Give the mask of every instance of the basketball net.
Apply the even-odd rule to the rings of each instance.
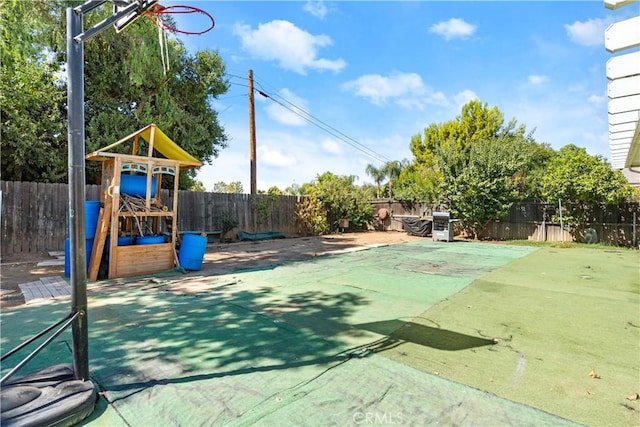
[[[160,54],[162,60],[163,74],[165,77],[169,69],[170,64],[169,59],[168,42],[165,28],[160,20],[162,19],[160,14],[156,14],[155,17],[156,24],[158,27],[158,38],[159,42]]]
[[[203,34],[214,28],[215,24],[214,18],[206,11],[193,6],[181,5],[176,5],[165,7],[157,3],[153,7],[149,8],[145,13],[157,26],[159,30],[158,35],[159,45],[163,68],[163,72],[165,76],[169,70],[170,64],[168,46],[168,40],[166,34],[166,30],[176,33],[191,35],[196,35]],[[186,14],[196,14],[204,17],[205,21],[210,21],[203,30],[197,31],[190,31],[182,30],[168,24],[162,19],[162,15],[183,15]]]

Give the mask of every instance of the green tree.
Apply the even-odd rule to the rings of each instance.
[[[298,228],[298,232],[304,235],[320,235],[328,233],[330,229],[327,219],[326,212],[321,201],[315,196],[305,196],[296,206],[296,223]]]
[[[227,183],[221,181],[214,184],[213,189],[213,193],[224,193],[243,194],[243,189],[242,182],[238,181]]]
[[[441,194],[455,217],[459,219],[464,230],[473,238],[481,238],[483,232],[490,221],[503,218],[508,212],[514,201],[519,199],[518,175],[527,166],[530,141],[525,138],[521,131],[513,133],[506,131],[500,135],[484,140],[478,140],[471,144],[468,153],[449,146],[446,151],[439,151],[436,157],[437,165],[442,174]]]
[[[437,203],[440,192],[441,175],[434,166],[428,166],[412,162],[402,170],[395,186],[394,199],[405,202],[424,202],[432,204]]]
[[[371,164],[367,164],[365,171],[373,179],[376,185],[376,198],[380,198],[380,190],[381,184],[384,180],[386,176],[386,171],[385,173],[384,167],[377,168]]]
[[[535,183],[532,177],[539,177],[545,160],[550,157],[548,148],[535,142],[532,132],[527,134],[525,125],[518,125],[514,119],[505,125],[503,115],[497,107],[490,107],[475,100],[463,106],[461,113],[454,121],[431,125],[424,130],[424,136],[413,136],[410,148],[415,156],[413,163],[405,167],[398,180],[396,193],[401,200],[413,201],[418,200],[446,206],[460,222],[465,231],[472,237],[480,237],[489,221],[502,218],[508,211],[512,203],[528,195],[539,194],[539,189],[530,187]]]
[[[365,188],[355,186],[355,176],[338,176],[328,171],[317,177],[314,183],[312,183],[306,188],[307,192],[306,194],[319,202],[325,212],[327,223],[331,229],[337,229],[341,219],[348,218],[350,223],[350,227],[354,229],[366,229],[367,225],[373,218],[373,206],[369,203],[373,194]]]
[[[217,52],[206,50],[190,54],[178,38],[168,37],[169,72],[163,72],[162,57],[158,40],[158,30],[150,20],[140,19],[121,33],[107,30],[85,45],[85,81],[87,140],[87,151],[93,151],[105,146],[151,123],[155,123],[175,142],[190,154],[206,163],[210,163],[226,145],[227,138],[217,119],[217,114],[210,106],[213,99],[226,92],[228,85],[224,78],[225,67]],[[193,169],[181,174],[181,187],[188,188],[191,179],[195,177],[197,170]],[[91,182],[99,177],[95,169],[87,169],[87,177]],[[95,19],[104,18],[104,14],[96,14]]]
[[[169,72],[164,73],[158,39],[158,30],[150,20],[139,19],[120,34],[109,28],[85,44],[85,99],[86,151],[91,152],[110,144],[153,122],[188,153],[208,164],[226,145],[227,138],[210,102],[228,89],[228,84],[224,77],[225,67],[217,52],[206,50],[190,54],[178,38],[168,37]],[[3,114],[2,155],[3,179],[14,179],[4,171],[11,171],[10,164],[28,171],[27,179],[60,182],[67,181],[66,150],[66,88],[63,81],[57,81],[55,77],[66,61],[66,0],[2,3],[2,93]],[[111,7],[104,6],[85,15],[85,29],[111,14]],[[100,176],[99,163],[87,162],[87,182],[98,182]],[[189,170],[181,173],[180,188],[190,188],[197,171]],[[20,69],[26,76],[15,75],[12,79],[6,78],[14,69]],[[4,50],[15,39],[20,40],[17,48]],[[27,45],[22,56],[16,51]],[[30,41],[39,42],[33,47],[28,47]],[[31,14],[30,9],[43,11]],[[16,88],[13,92],[5,84]],[[25,110],[26,105],[36,106]],[[10,124],[5,128],[5,118]]]
[[[454,120],[439,124],[432,124],[424,129],[423,135],[416,135],[411,138],[410,148],[414,157],[414,162],[427,168],[435,164],[434,155],[437,150],[443,151],[448,149],[449,145],[455,145],[457,150],[467,151],[473,142],[485,140],[496,136],[504,124],[504,117],[497,107],[489,108],[487,104],[483,104],[477,100],[473,100],[463,106],[460,115]]]
[[[612,169],[610,164],[603,157],[589,155],[584,148],[571,144],[561,148],[556,156],[550,161],[546,173],[542,179],[542,197],[547,201],[554,204],[561,200],[566,212],[563,213],[563,219],[572,229],[573,235],[579,235],[584,229],[588,221],[589,208],[595,206],[616,205],[631,197],[634,193],[621,171]]]
[[[270,186],[266,193],[272,195],[284,195],[285,193],[276,186]]]
[[[66,113],[64,106],[67,92],[56,76],[59,68],[54,56],[49,53],[49,4],[44,1],[23,2],[19,1],[0,1],[0,99],[2,122],[0,129],[1,171],[3,180],[24,181],[59,182],[66,180],[67,172],[67,145]]]
[[[204,183],[198,180],[194,180],[191,185],[191,186],[188,190],[192,191],[201,192],[205,192],[206,190]]]
[[[393,190],[395,182],[397,181],[402,171],[404,165],[403,162],[397,161],[390,161],[386,162],[383,168],[384,174],[388,179],[387,188],[389,198],[394,198]]]
[[[442,185],[443,175],[436,165],[438,153],[457,153],[461,156],[468,155],[470,148],[473,143],[497,136],[504,123],[504,119],[502,114],[496,106],[491,108],[477,100],[473,100],[462,107],[461,114],[453,120],[438,124],[432,124],[425,128],[422,134],[413,135],[410,142],[410,148],[414,157],[412,161],[403,165],[395,186],[394,196],[399,200],[406,201],[420,201],[432,203],[440,203],[440,189]]]

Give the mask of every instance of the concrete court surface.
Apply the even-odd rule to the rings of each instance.
[[[426,240],[213,276],[199,275],[160,275],[119,283],[91,285],[89,302],[91,374],[102,396],[87,425],[266,425],[533,425],[594,424],[597,419],[635,425],[638,403],[619,394],[638,386],[638,325],[637,254],[631,251],[559,250],[460,242],[436,243]],[[601,378],[572,379],[574,388],[591,379],[592,394],[577,406],[616,411],[621,414],[581,414],[565,407],[578,399],[571,395],[557,404],[554,387],[565,382],[562,360],[585,348],[590,340],[558,324],[539,337],[526,326],[550,318],[546,307],[530,306],[539,296],[521,294],[543,290],[546,296],[570,295],[564,303],[578,302],[581,307],[601,306],[589,324],[597,323],[611,301],[618,316],[632,326],[617,332],[616,341],[607,344],[618,356],[608,367],[604,348],[578,358],[601,372]],[[2,312],[2,347],[9,348],[68,313],[68,301]],[[70,336],[63,334],[30,365],[33,369],[70,359]],[[576,280],[573,270],[600,263],[588,257],[607,258],[606,266],[617,265],[619,287],[611,291],[606,270],[591,268],[589,279]],[[568,310],[561,298],[549,308],[553,317]],[[577,342],[581,339],[588,342],[559,347],[557,342]],[[572,264],[553,266],[566,255]],[[621,390],[607,383],[613,378]],[[548,272],[541,278],[541,265]],[[602,338],[592,334],[596,344]]]

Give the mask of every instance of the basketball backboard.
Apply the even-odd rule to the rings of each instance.
[[[159,0],[111,0],[113,3],[113,12],[114,16],[123,15],[114,22],[114,27],[117,33],[122,31],[137,19],[144,14],[144,12],[157,3]],[[135,4],[138,6],[131,6]]]

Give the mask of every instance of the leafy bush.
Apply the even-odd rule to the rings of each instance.
[[[221,232],[220,241],[223,242],[227,233],[240,225],[238,219],[233,216],[229,211],[224,211],[222,219],[222,227]]]
[[[311,196],[305,198],[296,206],[296,222],[300,233],[304,235],[319,235],[327,233],[329,230],[326,213],[319,199]]]

